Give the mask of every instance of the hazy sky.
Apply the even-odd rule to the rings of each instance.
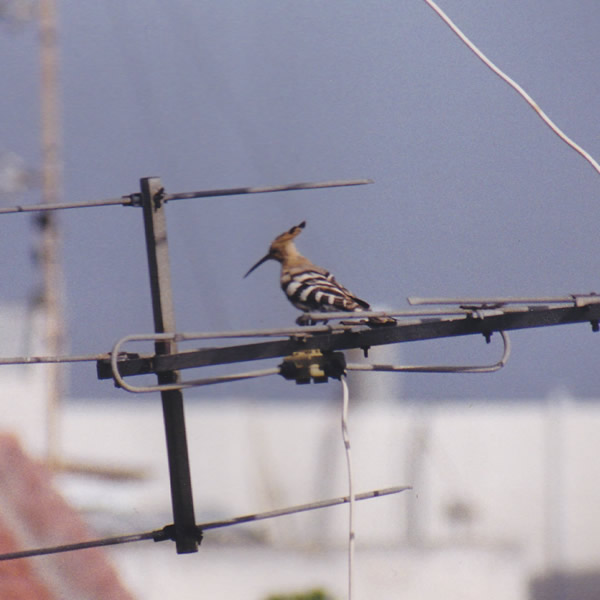
[[[273,237],[304,219],[308,225],[298,240],[299,249],[376,307],[406,308],[406,296],[554,296],[599,290],[597,253],[600,175],[555,136],[523,101],[469,52],[424,2],[223,1],[208,3],[174,0],[80,2],[60,0],[60,21],[65,201],[82,201],[116,197],[138,191],[139,177],[160,175],[168,192],[363,177],[373,178],[376,184],[361,187],[179,202],[167,205],[178,330],[191,331],[267,328],[293,325],[297,314],[279,290],[277,265],[269,262],[244,281],[243,273],[265,253]],[[596,157],[600,157],[600,121],[596,113],[600,94],[600,4],[595,0],[508,0],[488,4],[475,0],[440,0],[440,5],[489,57],[527,89],[558,125]],[[71,353],[105,352],[123,335],[152,330],[141,210],[110,207],[61,212]],[[596,397],[600,388],[597,367],[600,339],[587,324],[513,333],[513,358],[501,373],[486,376],[414,375],[402,377],[403,398],[545,397],[560,386],[580,397]],[[37,29],[32,23],[21,28],[0,27],[3,87],[0,97],[0,148],[19,153],[32,168],[40,165]],[[1,300],[26,302],[40,280],[30,259],[34,232],[29,215],[3,216]],[[501,349],[476,338],[403,345],[396,357],[408,363],[492,361]],[[316,397],[332,393],[329,386],[296,387],[275,377],[267,381],[226,385],[196,393]],[[71,367],[73,396],[124,396],[108,382],[96,382],[94,365]],[[3,204],[40,201],[36,191],[13,198],[2,197]]]

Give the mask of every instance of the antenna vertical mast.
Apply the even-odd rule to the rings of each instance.
[[[42,194],[42,202],[50,204],[59,202],[62,194],[62,147],[58,71],[59,63],[56,0],[40,0],[39,5],[41,93]],[[46,352],[52,355],[62,355],[64,347],[63,278],[61,259],[61,236],[56,217],[52,212],[41,213],[37,222],[40,228],[40,257],[43,276],[42,304],[45,318],[45,336]],[[64,372],[60,364],[48,365],[47,398],[47,461],[55,465],[59,460],[58,423],[58,412],[63,393],[63,380]]]

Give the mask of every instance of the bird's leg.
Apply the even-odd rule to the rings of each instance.
[[[300,326],[307,326],[312,325],[312,322],[310,318],[309,319],[307,313],[303,313],[301,316],[296,319],[296,324]]]

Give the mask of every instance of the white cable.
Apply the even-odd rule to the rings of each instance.
[[[356,498],[354,493],[353,474],[350,440],[349,436],[348,425],[349,392],[345,374],[340,377],[342,386],[343,396],[341,425],[347,465],[349,506],[349,526],[348,549],[348,600],[352,598],[354,568],[354,550],[355,542],[354,519],[354,506]]]
[[[549,126],[551,130],[573,149],[586,159],[599,174],[600,172],[600,164],[585,150],[565,134],[546,114],[526,91],[515,81],[511,78],[498,67],[479,50],[438,5],[432,0],[424,0],[440,17],[446,24],[473,53],[490,69],[514,89],[537,113],[542,120]]]

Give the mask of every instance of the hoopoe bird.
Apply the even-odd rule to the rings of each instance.
[[[309,312],[338,312],[342,311],[357,312],[371,309],[369,303],[361,299],[337,282],[333,275],[325,269],[315,265],[308,259],[299,253],[293,241],[304,229],[307,222],[303,221],[275,238],[271,244],[268,253],[249,269],[244,278],[268,260],[275,260],[281,263],[281,272],[280,285],[288,300],[297,308],[305,313],[296,320],[299,325],[311,324],[305,315]],[[368,324],[372,325],[395,324],[395,320],[389,317],[373,317],[368,320]]]

